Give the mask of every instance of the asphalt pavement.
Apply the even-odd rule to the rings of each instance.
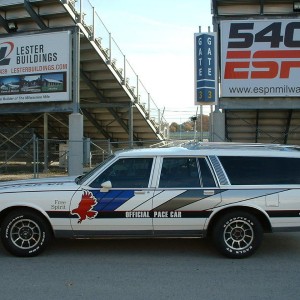
[[[106,240],[57,240],[40,256],[32,258],[21,258],[10,256],[0,245],[0,262],[1,270],[0,291],[1,299],[27,299],[34,300],[61,299],[65,300],[88,299],[185,299],[220,299],[224,300],[245,299],[299,299],[300,291],[300,280],[299,276],[300,262],[300,233],[278,233],[265,235],[263,244],[256,254],[249,258],[237,260],[226,258],[218,254],[208,240],[200,239],[166,239]]]

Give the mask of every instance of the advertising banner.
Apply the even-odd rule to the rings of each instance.
[[[253,20],[249,20],[221,21],[220,35],[221,37],[221,97],[299,97],[300,89],[300,19],[283,19]]]
[[[216,37],[216,33],[197,33],[194,35],[195,53],[195,105],[211,105],[215,103],[218,99],[217,78],[217,54]]]
[[[0,38],[0,104],[7,103],[45,102],[54,101],[67,101],[71,100],[70,85],[71,63],[71,33],[68,31],[59,32],[27,35],[4,37]]]

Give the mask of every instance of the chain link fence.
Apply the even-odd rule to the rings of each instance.
[[[48,177],[55,176],[64,176],[68,175],[68,163],[69,141],[65,140],[40,139],[33,133],[30,137],[28,134],[25,138],[17,137],[10,139],[6,138],[0,145],[0,181],[7,180]],[[113,143],[108,140],[91,140],[87,138],[79,143],[83,148],[83,168],[85,172],[99,164],[115,151],[132,148],[130,141],[122,141]],[[156,141],[141,141],[133,144],[133,148],[162,147],[167,145],[169,141],[162,141],[160,142]]]

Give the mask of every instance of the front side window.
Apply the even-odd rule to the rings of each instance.
[[[90,186],[94,188],[100,188],[102,183],[106,181],[111,181],[113,188],[148,188],[149,180],[152,166],[153,158],[122,158],[117,161],[109,167],[94,180]]]

